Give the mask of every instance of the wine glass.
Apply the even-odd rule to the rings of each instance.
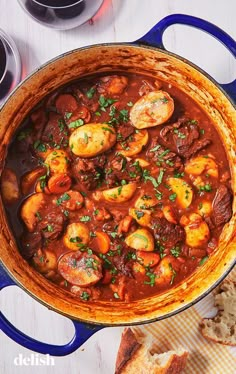
[[[71,29],[83,24],[95,15],[98,10],[101,6],[104,0],[18,0],[18,2],[27,14],[31,16],[34,20],[43,25],[49,27],[59,30]]]
[[[20,82],[22,73],[22,69],[20,56],[16,46],[14,42],[4,31],[0,29],[0,107],[12,89]]]

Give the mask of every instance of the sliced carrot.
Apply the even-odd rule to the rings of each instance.
[[[123,232],[127,233],[129,230],[131,226],[133,219],[131,216],[125,216],[121,221],[118,226],[118,234],[121,234]]]
[[[176,224],[177,224],[177,220],[175,214],[175,213],[171,206],[167,205],[165,206],[164,206],[162,210],[164,215],[165,219],[171,223]]]
[[[73,115],[67,121],[69,128],[74,129],[73,125],[73,121],[74,122],[78,120],[81,119],[85,122],[83,123],[89,123],[91,118],[91,116],[90,112],[87,107],[83,106],[79,106],[73,113]],[[70,123],[72,124],[70,127]]]
[[[71,211],[79,210],[83,205],[84,199],[82,195],[81,195],[79,191],[70,190],[66,192],[66,199],[63,198],[63,194],[62,197],[61,197],[63,201],[62,200],[61,205],[62,207]],[[55,203],[58,204],[58,202]]]
[[[68,113],[73,113],[78,107],[78,103],[76,99],[70,94],[62,94],[57,97],[55,105],[59,113],[60,113],[63,115],[65,115],[66,111]]]
[[[191,248],[189,250],[189,256],[192,257],[202,258],[206,256],[207,253],[206,250],[203,249]]]
[[[160,255],[157,253],[153,253],[142,251],[137,251],[137,258],[140,263],[144,266],[154,267],[155,266],[160,262]]]
[[[110,240],[109,236],[105,233],[100,231],[97,231],[95,232],[96,236],[93,240],[93,243],[96,247],[98,252],[104,254],[105,254],[109,251],[110,247]]]
[[[66,174],[54,174],[48,181],[48,188],[51,193],[55,193],[55,194],[59,193],[63,193],[69,190],[72,182],[70,177]]]
[[[109,220],[111,217],[111,215],[108,210],[103,207],[101,208],[99,208],[94,211],[94,216],[97,221],[102,221]]]

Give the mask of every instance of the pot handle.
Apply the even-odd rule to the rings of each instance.
[[[75,328],[75,333],[73,337],[70,342],[64,345],[53,345],[45,343],[40,342],[30,337],[23,333],[11,324],[0,311],[0,328],[6,335],[17,343],[33,351],[43,354],[48,354],[54,356],[64,356],[69,354],[73,352],[77,349],[88,339],[96,332],[103,328],[103,326],[97,325],[93,325],[82,323],[72,320]],[[7,286],[16,285],[9,275],[4,269],[0,263],[0,290]]]
[[[225,32],[213,24],[209,22],[199,18],[187,15],[181,14],[174,14],[168,16],[164,18],[160,21],[149,31],[142,37],[135,42],[149,45],[163,49],[165,49],[163,43],[163,34],[166,29],[170,26],[174,24],[179,24],[188,25],[199,29],[208,33],[214,37],[222,43],[231,53],[236,58],[236,41],[232,38]],[[220,84],[220,85],[236,103],[236,78],[233,82],[226,84]]]

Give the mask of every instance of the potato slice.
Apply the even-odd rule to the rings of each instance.
[[[102,198],[109,202],[116,203],[120,203],[125,202],[131,199],[135,192],[137,187],[136,183],[130,183],[125,185],[117,187],[102,191],[98,191],[101,192]]]
[[[130,157],[135,155],[141,152],[144,146],[147,144],[149,137],[147,130],[140,130],[139,132],[134,134],[132,137],[133,140],[132,141],[128,141],[128,145],[127,149],[123,149],[121,145],[118,143],[116,147],[116,148],[120,154],[126,157]]]
[[[151,195],[143,194],[136,200],[135,204],[135,208],[140,209],[148,209],[153,207],[157,204],[157,200],[152,196]]]
[[[210,216],[210,215],[212,211],[212,203],[209,201],[204,201],[200,203],[199,202],[197,213],[201,215],[202,217],[206,217]]]
[[[143,229],[138,229],[126,237],[125,242],[128,246],[136,250],[146,251],[149,252],[154,250],[154,239],[151,233],[146,229],[141,228]]]
[[[10,204],[14,203],[19,198],[20,194],[19,188],[16,175],[11,169],[7,168],[5,169],[4,169],[2,173],[1,184],[1,190],[3,199],[5,203]]]
[[[157,267],[156,267],[154,272],[156,276],[155,280],[155,284],[158,285],[171,284],[174,277],[176,273],[173,267],[173,263],[176,262],[169,256],[167,256],[162,259]]]
[[[185,172],[190,175],[198,176],[204,173],[205,173],[215,178],[218,178],[218,166],[214,160],[214,159],[209,156],[198,156],[188,161],[185,167]]]
[[[153,91],[148,93],[140,98],[134,105],[131,109],[130,114],[130,119],[134,127],[141,129],[152,127],[165,123],[171,116],[174,110],[174,101],[168,93],[164,91],[159,90],[157,91]]]
[[[70,252],[62,256],[59,261],[58,266],[58,270],[62,277],[72,284],[77,285],[82,287],[86,287],[91,286],[98,282],[102,277],[102,269],[101,260],[95,255],[89,255],[86,253],[82,253],[80,251],[76,252]]]
[[[188,224],[184,227],[186,235],[186,244],[190,246],[191,247],[197,248],[202,246],[203,245],[209,240],[210,236],[210,232],[207,224],[202,218],[199,214],[193,213],[188,217],[190,219],[189,220]]]
[[[63,239],[65,246],[72,250],[76,251],[80,250],[78,249],[83,246],[88,244],[90,240],[90,235],[88,227],[85,224],[77,222],[78,223],[72,223],[68,225],[64,236]]]
[[[49,167],[50,172],[53,174],[66,174],[68,169],[69,164],[69,160],[68,155],[65,151],[61,150],[54,150],[49,153],[45,160],[45,164]]]
[[[129,210],[129,215],[135,219],[136,221],[140,226],[149,227],[151,226],[151,212],[146,210],[131,208]]]
[[[178,178],[169,178],[167,182],[171,188],[171,189],[176,195],[176,200],[179,206],[184,209],[188,208],[191,204],[193,196],[193,192],[192,188],[187,182],[182,179]]]
[[[21,214],[20,212],[21,217],[25,224],[29,232],[33,232],[35,227],[37,223],[41,218],[40,211],[46,203],[44,194],[42,193],[35,193],[26,199],[23,204],[21,208]]]
[[[114,128],[106,124],[98,123],[91,123],[80,127],[75,130],[71,135],[69,139],[69,145],[73,153],[78,156],[87,158],[95,156],[104,152],[111,148],[115,144],[116,140],[116,132]]]
[[[146,160],[142,158],[135,158],[135,162],[138,162],[141,167],[146,167],[150,165],[150,163]]]

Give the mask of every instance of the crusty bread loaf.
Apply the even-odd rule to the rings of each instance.
[[[220,286],[216,289],[214,293],[215,301],[215,305],[218,309],[218,313],[214,318],[210,319],[203,319],[200,325],[200,329],[203,336],[206,338],[219,343],[232,346],[236,345],[236,275],[235,277],[236,272],[232,272],[228,278],[220,284]]]
[[[117,356],[115,374],[180,374],[184,368],[186,364],[188,353],[185,349],[180,349],[177,351],[171,351],[161,354],[153,353],[153,342],[147,338],[142,338],[137,336],[134,331],[127,327],[122,334],[121,341]]]

